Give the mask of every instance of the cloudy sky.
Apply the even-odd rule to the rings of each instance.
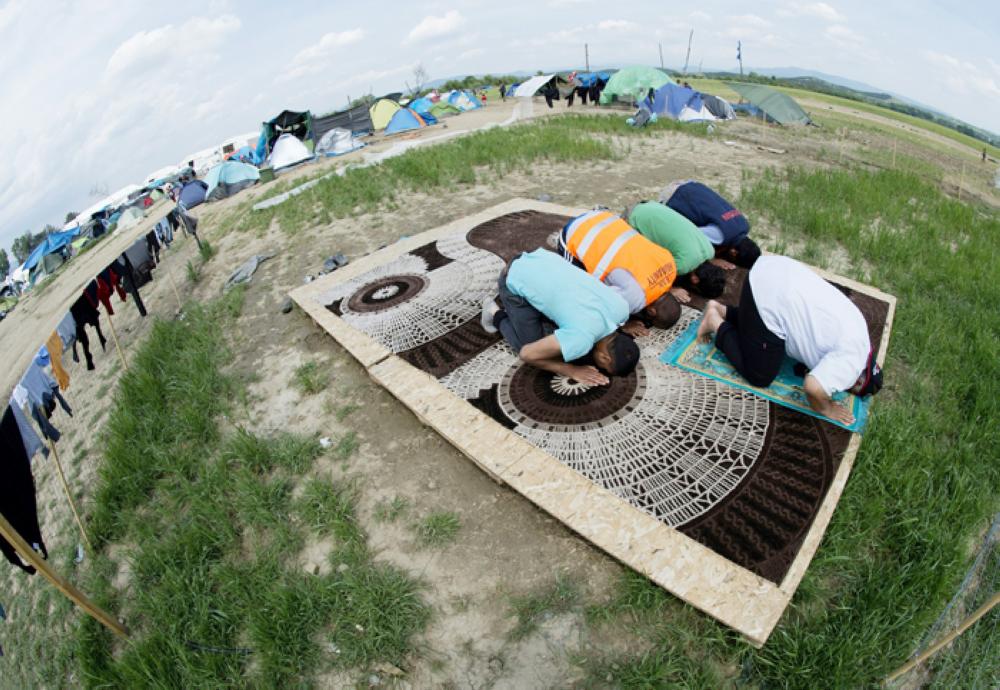
[[[7,158],[0,170],[0,246],[8,247],[15,236],[50,223],[61,226],[67,211],[78,211],[112,191],[225,138],[252,130],[284,108],[327,112],[343,106],[348,96],[399,89],[421,63],[432,79],[470,73],[582,67],[584,42],[589,44],[592,67],[657,63],[660,41],[668,68],[682,66],[689,29],[696,30],[691,62],[707,69],[735,69],[735,43],[742,40],[745,69],[794,66],[856,79],[909,97],[996,132],[1000,130],[1000,2],[980,0],[965,3],[765,0],[751,4],[703,0],[697,4],[634,0],[622,3],[592,0],[370,2],[181,0],[159,3],[101,0],[0,0],[0,114]]]

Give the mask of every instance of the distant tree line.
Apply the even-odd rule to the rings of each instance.
[[[1000,147],[1000,136],[972,126],[957,119],[931,112],[918,106],[901,102],[888,93],[865,92],[834,84],[812,77],[781,78],[762,75],[752,72],[742,75],[724,72],[705,74],[709,78],[738,82],[759,83],[775,86],[804,89],[879,106],[939,124],[986,143]]]

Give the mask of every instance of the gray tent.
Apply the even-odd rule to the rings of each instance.
[[[716,96],[702,93],[701,96],[704,107],[714,116],[719,119],[735,119],[736,115],[730,103]]]
[[[327,132],[336,128],[346,129],[357,135],[370,133],[373,129],[368,105],[363,104],[336,113],[313,119],[313,127],[316,140],[319,141]]]

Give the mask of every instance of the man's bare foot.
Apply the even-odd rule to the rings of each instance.
[[[722,321],[716,310],[707,308],[698,328],[697,337],[699,342],[706,343],[710,342],[712,337],[716,332]]]

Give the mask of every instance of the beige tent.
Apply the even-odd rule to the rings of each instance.
[[[384,130],[395,113],[402,108],[397,102],[386,98],[382,98],[375,102],[371,107],[369,111],[373,129],[376,130]]]

